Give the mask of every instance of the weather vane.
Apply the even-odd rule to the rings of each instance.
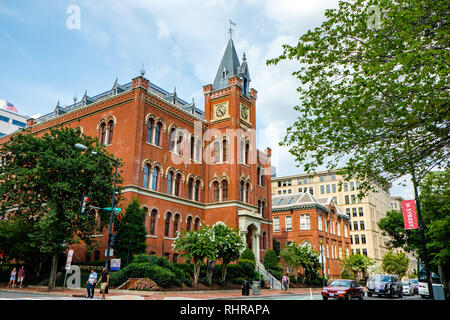
[[[233,30],[232,29],[232,25],[235,26],[237,25],[230,19],[229,20],[230,26],[229,30],[230,38],[231,40]]]

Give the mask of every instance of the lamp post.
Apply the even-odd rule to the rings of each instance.
[[[116,159],[110,157],[102,153],[98,153],[97,151],[92,151],[93,156],[94,155],[100,155],[110,160],[115,162],[115,171],[113,188],[112,199],[109,228],[108,237],[107,248],[106,252],[105,267],[106,271],[109,272],[109,261],[111,242],[112,226],[113,222],[113,218],[115,199],[115,192],[116,188],[117,176],[119,162],[118,158]],[[82,144],[77,143],[76,145],[75,143],[75,148],[76,148],[83,151],[88,149],[87,147]]]
[[[323,241],[321,238],[320,243],[321,260],[322,262],[322,279],[323,289],[325,286],[325,271],[324,266],[323,249]]]

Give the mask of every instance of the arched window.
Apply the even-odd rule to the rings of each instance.
[[[262,249],[265,250],[267,249],[267,235],[265,231],[262,234]]]
[[[194,160],[195,148],[195,140],[194,136],[192,136],[190,142],[190,159],[193,160]]]
[[[186,231],[191,231],[192,225],[192,216],[190,216],[187,218],[186,227]]]
[[[191,176],[191,178],[189,178],[188,183],[188,199],[193,200],[194,190],[194,180]]]
[[[258,202],[258,213],[261,214],[262,208],[261,210],[261,205],[262,201],[260,200],[258,200],[257,204]]]
[[[180,196],[181,190],[181,181],[182,177],[180,173],[179,172],[176,176],[175,183],[175,194],[176,196]]]
[[[245,202],[244,197],[245,182],[243,181],[241,181],[240,184],[240,201]]]
[[[240,140],[240,162],[243,163],[245,162],[245,144],[244,140]]]
[[[223,180],[222,183],[222,201],[227,201],[228,199],[228,182],[225,180]]]
[[[169,237],[170,231],[171,216],[172,216],[171,212],[167,212],[165,218],[165,234],[164,232],[165,237]]]
[[[219,163],[220,161],[220,146],[218,141],[215,141],[213,146],[214,148],[214,163]]]
[[[150,165],[148,164],[146,164],[144,168],[143,185],[143,187],[148,189],[149,188],[150,174]]]
[[[196,219],[195,217],[194,226],[194,230],[198,231],[200,226],[200,219],[198,216]]]
[[[200,157],[202,149],[202,144],[201,139],[198,139],[197,142],[196,157],[196,161],[200,162]]]
[[[155,228],[156,222],[157,210],[155,209],[153,209],[150,215],[149,233],[151,235],[155,235]]]
[[[246,143],[245,148],[245,164],[247,164],[248,166],[249,162],[249,143]]]
[[[167,184],[167,192],[168,194],[172,194],[173,186],[174,175],[172,171],[169,171],[168,175]]]
[[[177,153],[180,155],[184,154],[183,153],[183,141],[184,139],[183,134],[180,129],[178,134],[177,143]]]
[[[113,132],[114,124],[113,120],[110,120],[108,123],[108,136],[107,143],[109,146],[112,142],[113,136]]]
[[[228,156],[228,147],[226,138],[224,138],[222,144],[222,162],[227,162]]]
[[[174,218],[173,235],[174,239],[176,236],[176,234],[179,229],[180,214],[176,214]]]
[[[157,191],[157,190],[159,186],[159,174],[160,168],[157,166],[156,165],[153,171],[152,180],[152,190]]]
[[[161,134],[162,124],[160,121],[158,121],[155,128],[155,133],[154,144],[158,146],[162,145],[161,144],[160,138]]]
[[[200,180],[197,180],[195,186],[194,200],[197,201],[199,201],[200,195],[199,190],[200,192]]]
[[[213,184],[213,200],[214,202],[218,202],[219,200],[219,191],[220,193],[219,186],[219,182],[215,181]]]
[[[99,136],[99,141],[101,144],[105,144],[106,136],[106,123],[102,122],[104,123],[101,123],[100,127]]]
[[[148,143],[152,143],[152,137],[153,133],[154,121],[153,119],[149,119],[147,123],[147,141]]]
[[[260,185],[261,185],[261,171],[260,167],[257,167],[257,184]]]
[[[248,204],[249,200],[249,195],[250,185],[251,184],[247,183],[245,189],[244,188],[245,202],[247,202]]]
[[[172,128],[170,131],[170,151],[175,152],[176,133],[176,128]]]
[[[265,217],[265,201],[261,201],[261,214],[264,219]]]

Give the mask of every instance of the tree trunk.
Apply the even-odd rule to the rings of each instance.
[[[227,268],[228,263],[225,263],[225,261],[222,265],[222,281],[224,285],[225,283]]]
[[[58,261],[58,255],[56,252],[52,257],[52,262],[51,266],[50,277],[49,281],[48,288],[49,291],[55,288],[56,278],[57,267]]]
[[[201,267],[201,261],[198,261],[194,260],[194,282],[197,289],[198,289],[198,281],[200,273]]]
[[[212,266],[212,262],[208,261],[207,266],[207,271],[206,275],[209,285],[211,285],[211,281],[213,273]]]

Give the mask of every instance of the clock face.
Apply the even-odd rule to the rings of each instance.
[[[242,104],[241,103],[241,107],[240,114],[242,119],[248,122],[249,120],[249,111],[248,107]]]
[[[229,117],[228,110],[228,102],[224,102],[226,103],[221,103],[214,106],[214,117],[216,120],[223,119]]]

